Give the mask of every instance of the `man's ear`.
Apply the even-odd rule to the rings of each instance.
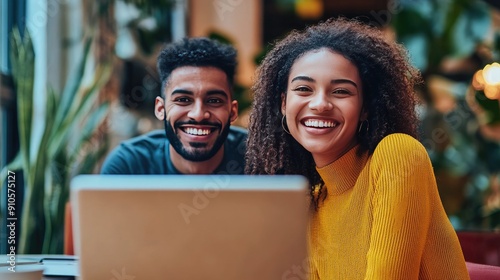
[[[233,100],[231,103],[230,116],[230,122],[233,123],[238,117],[238,102],[237,100]]]
[[[155,107],[154,111],[155,115],[158,120],[163,121],[165,118],[165,109],[164,105],[165,105],[163,97],[157,96],[155,100]]]
[[[284,93],[282,93],[281,96],[281,111],[283,115],[285,115],[286,109],[286,97]]]

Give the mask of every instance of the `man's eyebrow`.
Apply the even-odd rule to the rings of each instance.
[[[224,97],[228,97],[229,99],[230,95],[230,94],[223,90],[209,90],[208,92],[207,90],[207,95],[223,95]]]
[[[176,89],[172,91],[171,95],[178,94],[186,94],[193,95],[193,92],[189,90],[183,89]]]
[[[212,96],[217,95],[230,99],[231,97],[231,93],[225,92],[227,91],[216,89],[212,89],[214,90],[209,90],[206,92],[206,96]],[[173,96],[177,94],[182,95],[194,95],[194,94],[191,90],[183,89],[174,89],[170,95],[171,96]]]

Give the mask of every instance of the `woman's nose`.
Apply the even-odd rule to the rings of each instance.
[[[333,109],[333,105],[329,99],[327,97],[325,93],[317,93],[312,99],[309,103],[309,108],[313,110],[315,110],[319,112],[327,111]]]

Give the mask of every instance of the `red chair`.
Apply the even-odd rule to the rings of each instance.
[[[500,267],[498,266],[480,264],[469,262],[467,262],[466,265],[469,273],[470,279],[471,280],[496,280],[500,279]]]
[[[457,231],[457,235],[459,239],[465,259],[468,262],[479,264],[491,265],[496,266],[500,266],[500,232],[486,231]]]

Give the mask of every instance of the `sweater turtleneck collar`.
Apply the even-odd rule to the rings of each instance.
[[[359,144],[351,149],[337,160],[321,168],[316,168],[319,174],[325,183],[329,195],[338,195],[348,190],[354,186],[359,175],[365,166],[368,159],[368,153],[365,153],[358,157]]]

